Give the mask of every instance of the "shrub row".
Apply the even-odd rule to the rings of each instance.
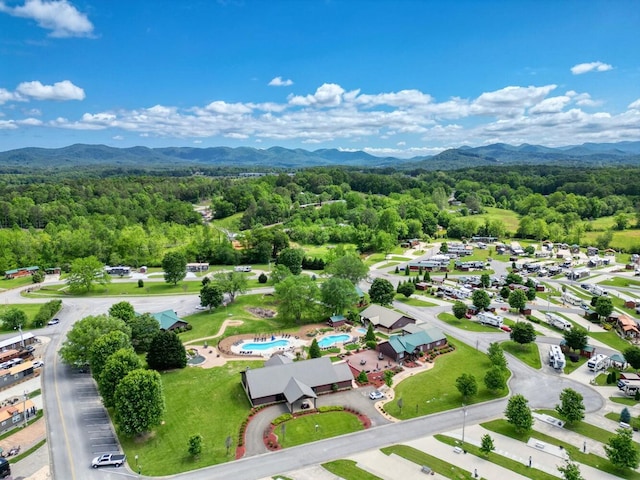
[[[335,406],[322,406],[317,408],[318,412],[322,413],[336,411],[343,411],[345,408],[343,406],[337,405],[333,405]]]
[[[41,306],[38,312],[34,317],[33,326],[37,328],[43,327],[48,321],[52,319],[55,314],[61,309],[62,304],[62,300],[53,300],[46,303]]]
[[[289,413],[286,413],[275,418],[271,423],[275,426],[276,426],[286,421],[293,419],[293,415]]]

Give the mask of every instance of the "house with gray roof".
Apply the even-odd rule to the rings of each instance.
[[[406,359],[411,359],[423,352],[429,352],[435,348],[447,345],[447,339],[443,332],[438,328],[424,324],[419,325],[407,325],[403,330],[403,334],[395,335],[391,335],[388,340],[379,344],[377,348],[381,353],[397,362],[400,362]]]
[[[253,369],[247,369],[241,373],[241,383],[252,406],[274,403],[285,402],[289,411],[293,412],[295,408],[300,408],[302,403],[309,399],[313,401],[315,407],[317,395],[334,391],[352,388],[353,375],[347,363],[332,363],[330,359],[326,357],[294,362],[291,358],[281,355],[274,355],[264,364],[263,368]]]
[[[376,304],[372,304],[360,313],[360,317],[363,324],[367,327],[370,322],[376,329],[389,333],[398,330],[409,324],[415,324],[416,320],[400,312],[395,311]]]

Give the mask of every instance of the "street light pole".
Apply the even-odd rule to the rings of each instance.
[[[27,426],[27,419],[26,402],[28,397],[28,393],[25,389],[24,393],[23,406],[23,418],[24,422],[23,424],[23,428]]]
[[[16,328],[19,330],[21,341],[22,348],[25,348],[25,346],[22,329],[22,324],[19,324]]]
[[[465,404],[463,404],[463,419],[462,438],[462,445],[464,451],[465,433],[465,427],[466,423],[467,409]]]

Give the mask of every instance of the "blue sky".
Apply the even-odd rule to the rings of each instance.
[[[363,150],[375,155],[407,157],[437,153],[446,148],[502,142],[514,144],[528,143],[555,146],[640,139],[640,5],[637,1],[481,0],[472,1],[242,0],[0,0],[0,151],[29,146],[58,147],[78,143],[98,143],[116,146],[235,146]]]

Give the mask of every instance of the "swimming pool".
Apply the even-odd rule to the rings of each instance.
[[[356,332],[360,334],[365,334],[367,333],[367,329],[362,327],[358,327],[357,329],[356,327]]]
[[[317,343],[321,348],[325,348],[330,347],[338,343],[343,343],[351,339],[351,336],[347,334],[340,334],[336,335],[331,335],[323,338]]]
[[[261,342],[241,343],[242,350],[247,350],[251,351],[256,350],[261,350],[259,351],[267,350],[272,348],[285,347],[289,346],[291,342],[286,339],[280,339],[278,340]]]

